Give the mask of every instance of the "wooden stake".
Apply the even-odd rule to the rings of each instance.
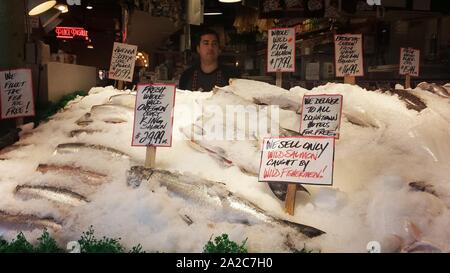
[[[16,127],[18,127],[24,124],[24,118],[20,117],[21,118],[16,118]]]
[[[285,210],[288,214],[293,215],[294,215],[295,204],[295,200],[297,189],[297,184],[293,183],[289,183],[288,186],[286,198],[285,203]],[[282,72],[276,72],[276,86],[281,87],[282,87]]]
[[[154,146],[147,146],[146,151],[145,168],[155,168],[156,149],[156,147]]]
[[[124,82],[122,81],[118,81],[118,85],[117,89],[119,90],[123,90],[124,84]]]
[[[411,77],[408,73],[408,75],[406,75],[405,82],[405,89],[407,89],[411,88]]]
[[[354,76],[344,76],[344,83],[348,84],[355,85],[356,81]]]
[[[276,86],[281,87],[282,87],[282,72],[276,72]]]
[[[295,203],[296,194],[297,190],[297,184],[293,183],[289,183],[288,186],[285,204],[285,210],[288,214],[293,215],[294,215]]]

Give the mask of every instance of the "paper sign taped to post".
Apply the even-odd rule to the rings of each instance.
[[[311,136],[334,137],[338,139],[341,120],[343,97],[342,95],[327,94],[325,95],[304,95],[303,99],[300,124],[300,134],[303,136]]]
[[[124,81],[131,82],[133,78],[135,64],[137,52],[137,46],[120,43],[115,42],[114,44],[112,56],[110,65],[109,74],[109,79],[119,80]]]
[[[334,36],[335,44],[335,59],[336,75],[337,77],[352,76],[364,76],[363,58],[362,41],[362,34],[342,34]]]
[[[408,75],[417,77],[419,76],[420,58],[420,50],[411,48],[401,48],[400,55],[399,75]]]
[[[281,138],[268,138],[264,139],[263,144],[259,175],[259,182],[284,182],[319,185],[332,185],[333,181],[333,169],[335,138],[303,137],[283,137]]]
[[[17,69],[13,70],[0,71],[0,89],[1,97],[0,95],[1,107],[1,119],[15,118],[31,116],[35,116],[35,110],[33,94],[32,74],[30,69]]]
[[[176,88],[175,85],[138,85],[136,100],[133,134],[132,146],[145,146],[166,147],[170,147],[172,143],[172,135],[175,92]]]
[[[279,28],[275,29],[268,29],[268,46],[267,50],[268,54],[267,59],[267,72],[295,72],[295,28]]]

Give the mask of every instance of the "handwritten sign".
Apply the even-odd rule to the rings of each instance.
[[[132,146],[153,146],[170,147],[172,143],[173,112],[175,97],[175,85],[138,85],[136,100],[136,102]]]
[[[267,72],[295,72],[295,28],[279,28],[275,29],[270,29],[268,32],[268,45]]]
[[[335,57],[336,75],[337,77],[352,76],[364,76],[363,58],[362,49],[362,34],[342,34],[334,36],[335,42]]]
[[[335,142],[335,138],[299,137],[287,137],[283,138],[264,138],[259,176],[259,182],[285,182],[320,185],[332,185],[334,149]]]
[[[131,82],[133,78],[134,69],[136,58],[137,50],[137,46],[119,43],[115,42],[114,45],[113,50],[109,72],[109,78],[112,79],[126,81]]]
[[[419,76],[420,54],[420,50],[415,49],[411,48],[401,48],[400,53],[400,59],[399,74],[402,75]]]
[[[1,97],[0,95],[1,107],[1,119],[16,118],[20,117],[35,116],[35,110],[32,83],[31,69],[17,69],[13,70],[0,71],[0,89]]]
[[[339,131],[341,118],[343,97],[340,95],[330,95],[305,95],[303,98],[300,126],[300,134],[303,136],[322,136],[339,138]]]

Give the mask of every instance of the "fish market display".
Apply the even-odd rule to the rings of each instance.
[[[153,169],[148,169],[134,166],[128,173],[127,184],[137,187],[144,181],[152,183],[159,183],[170,191],[186,199],[208,207],[214,210],[224,211],[221,213],[244,223],[251,223],[251,218],[261,221],[277,225],[286,225],[294,228],[309,237],[315,237],[324,233],[324,232],[314,228],[300,224],[278,219],[269,215],[255,205],[241,197],[228,191],[222,184],[194,177],[171,172]]]
[[[89,201],[83,196],[67,189],[60,188],[48,186],[38,186],[20,185],[16,187],[16,195],[19,195],[27,197],[36,198],[36,197],[45,198],[55,202],[59,202],[67,205],[76,206],[80,205],[85,204]]]
[[[177,90],[174,112],[172,148],[158,147],[156,153],[156,168],[144,169],[146,147],[131,147],[136,92],[96,87],[91,89],[88,96],[75,98],[61,111],[33,130],[29,123],[17,143],[0,151],[0,236],[6,239],[14,238],[19,231],[34,232],[47,227],[59,241],[77,240],[82,232],[92,225],[99,236],[120,237],[126,248],[140,243],[147,252],[200,252],[209,238],[225,233],[236,242],[247,241],[248,252],[291,252],[305,247],[323,252],[367,252],[367,243],[374,241],[380,242],[382,252],[450,252],[450,164],[450,86],[423,82],[415,88],[368,91],[357,86],[331,83],[308,90],[298,86],[287,90],[266,83],[241,79],[207,93]],[[343,96],[342,119],[339,138],[336,142],[332,186],[298,185],[294,216],[284,213],[287,184],[258,182],[262,143],[265,137],[299,136],[303,95],[338,94]]]
[[[0,211],[0,228],[15,228],[19,230],[32,230],[36,228],[41,228],[39,229],[47,228],[56,231],[61,229],[62,225],[52,218],[49,217],[45,218],[41,218],[34,215],[14,214],[10,214],[4,211]]]
[[[107,175],[93,171],[84,169],[79,167],[75,167],[70,165],[43,164],[39,164],[36,170],[42,173],[52,172],[56,172],[60,174],[71,176],[75,176],[80,177],[82,181],[88,184],[94,185],[98,185],[104,183],[108,181]]]

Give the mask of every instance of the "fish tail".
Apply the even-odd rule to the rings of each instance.
[[[281,220],[283,223],[295,229],[299,232],[305,235],[310,238],[312,238],[325,234],[325,232],[316,228],[309,226],[293,222],[286,220]]]

